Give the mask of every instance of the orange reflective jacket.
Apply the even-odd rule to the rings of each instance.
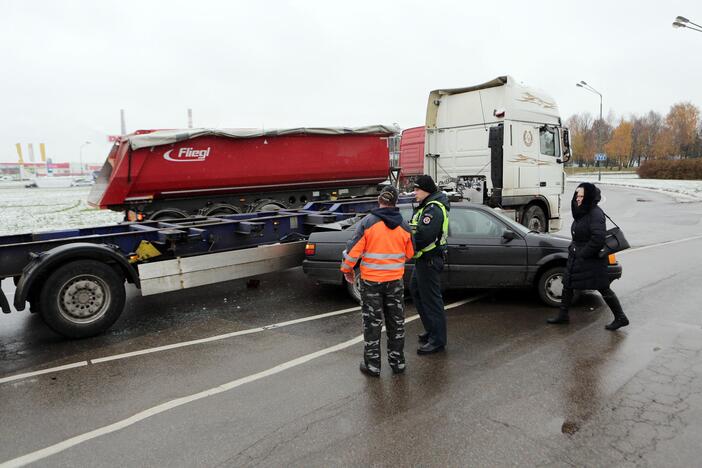
[[[353,237],[347,244],[347,248],[343,253],[341,272],[350,272],[360,260],[360,277],[365,280],[377,282],[386,282],[401,279],[404,274],[405,262],[413,257],[414,251],[409,226],[402,219],[397,208],[381,208],[373,211],[360,222]]]

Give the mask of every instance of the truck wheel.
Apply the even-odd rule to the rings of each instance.
[[[276,211],[288,208],[285,203],[277,200],[269,199],[263,199],[259,200],[252,205],[250,212],[269,211]]]
[[[543,210],[540,206],[536,205],[530,205],[526,210],[522,219],[522,224],[531,230],[539,232],[547,232],[547,223],[545,214]]]
[[[557,266],[544,271],[540,276],[537,282],[537,290],[542,301],[547,305],[553,307],[560,307],[563,290],[563,283],[565,272],[565,266]],[[576,302],[579,297],[579,291],[573,291],[572,305]]]
[[[235,206],[227,204],[215,204],[209,207],[208,207],[203,210],[203,214],[206,216],[212,216],[223,215],[238,214],[243,213],[241,209]]]
[[[124,277],[108,265],[94,260],[77,260],[60,267],[51,274],[44,283],[39,296],[41,316],[47,325],[56,332],[68,338],[83,338],[93,336],[103,332],[113,325],[121,313],[125,303]]]
[[[175,208],[167,208],[155,212],[149,216],[148,220],[158,221],[172,219],[183,219],[188,217],[188,213],[182,210]]]
[[[349,294],[357,303],[361,304],[362,302],[360,288],[360,272],[357,267],[355,270],[355,279],[353,283],[348,283],[345,279],[341,279],[343,280]]]

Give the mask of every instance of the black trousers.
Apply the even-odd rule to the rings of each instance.
[[[440,283],[440,276],[444,266],[444,261],[440,254],[419,257],[416,261],[410,284],[410,293],[424,327],[429,334],[429,342],[441,346],[446,346],[447,340],[446,319]]]
[[[611,288],[599,289],[598,291],[602,296],[604,300],[616,318],[623,314],[623,310],[617,296]],[[561,312],[567,314],[572,302],[573,292],[573,288],[564,288],[563,291],[561,305]]]

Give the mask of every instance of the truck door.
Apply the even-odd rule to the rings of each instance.
[[[511,153],[509,159],[505,154],[505,160],[509,165],[509,169],[505,168],[505,172],[510,171],[512,176],[512,182],[511,187],[513,190],[509,195],[526,196],[532,196],[536,194],[539,184],[538,165],[539,151],[538,146],[539,128],[529,123],[514,122],[513,127],[513,147],[511,147]],[[505,182],[505,189],[508,185],[507,180]]]
[[[558,128],[553,126],[543,126],[539,128],[539,194],[548,197],[550,195],[560,194],[562,191],[562,165],[559,158],[561,157],[560,138]]]

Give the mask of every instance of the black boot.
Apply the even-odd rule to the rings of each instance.
[[[547,324],[565,324],[569,323],[569,308],[571,304],[573,294],[573,290],[570,288],[564,288],[561,299],[561,303],[558,315],[555,317],[547,319]]]
[[[547,323],[550,324],[565,324],[569,323],[569,313],[567,309],[563,308],[561,308],[557,316],[547,319]]]
[[[620,303],[617,297],[611,289],[605,294],[603,294],[603,298],[613,313],[614,319],[611,323],[605,326],[605,329],[612,331],[616,330],[622,327],[629,325],[629,321],[624,313]]]
[[[380,369],[373,366],[369,366],[364,362],[366,361],[361,361],[359,366],[359,370],[363,373],[369,376],[374,377],[379,377],[380,375]]]

